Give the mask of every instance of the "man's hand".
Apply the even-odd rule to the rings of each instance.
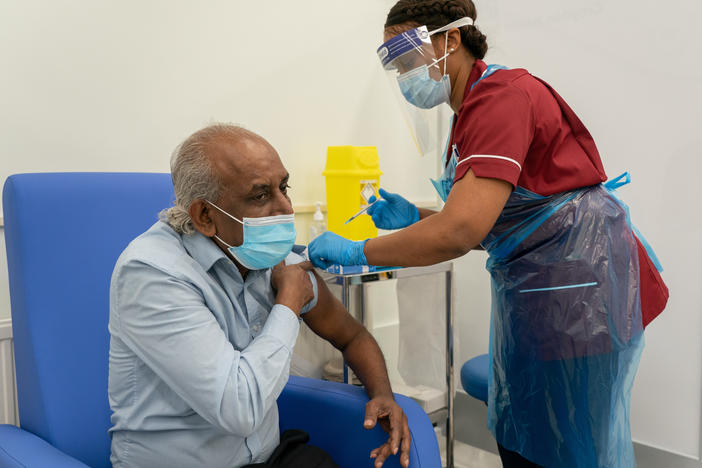
[[[405,468],[409,466],[409,454],[411,438],[407,418],[400,406],[394,400],[391,396],[375,397],[367,403],[364,424],[365,429],[372,429],[378,421],[381,426],[389,435],[388,441],[379,447],[371,451],[370,458],[375,458],[374,468],[380,468],[388,457],[392,454],[396,454],[400,448],[400,465]]]
[[[285,265],[284,261],[274,267],[271,276],[271,282],[272,286],[277,293],[276,298],[276,303],[284,305],[289,308],[299,317],[302,309],[307,303],[314,299],[314,289],[308,273],[313,267],[312,263],[308,261],[291,265]]]

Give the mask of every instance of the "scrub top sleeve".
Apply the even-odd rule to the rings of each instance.
[[[454,134],[454,148],[458,155],[458,162],[453,183],[459,180],[471,169],[476,176],[505,180],[516,187],[530,146],[534,135],[534,124],[533,107],[529,98],[523,90],[509,84],[501,83],[491,83],[487,80],[476,85],[470,94],[477,93],[467,100],[459,113]]]

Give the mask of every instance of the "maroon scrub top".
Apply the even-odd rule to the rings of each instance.
[[[462,104],[454,120],[447,158],[456,150],[458,154],[454,183],[459,180],[471,169],[476,176],[505,180],[511,184],[545,196],[601,183],[607,179],[595,142],[587,129],[563,99],[545,82],[531,75],[524,69],[498,70],[478,83],[487,66],[482,60],[476,60],[468,80]],[[638,238],[636,238],[639,255],[641,308],[643,326],[647,325],[665,308],[669,295],[669,291]]]
[[[587,129],[561,97],[549,86],[523,69],[499,70],[479,82],[473,87],[487,67],[483,61],[476,60],[468,80],[463,102],[454,121],[449,152],[455,147],[459,155],[454,182],[460,179],[471,169],[477,177],[497,178],[544,196],[600,183],[607,179],[595,143]]]

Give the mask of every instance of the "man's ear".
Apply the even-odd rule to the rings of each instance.
[[[197,199],[189,207],[188,212],[192,221],[194,228],[199,232],[205,236],[210,237],[214,236],[216,233],[216,229],[212,216],[211,218],[212,208],[205,200]]]

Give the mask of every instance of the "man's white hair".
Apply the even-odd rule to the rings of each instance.
[[[177,147],[172,154],[170,163],[172,180],[176,197],[174,206],[161,212],[159,218],[170,225],[177,233],[190,235],[194,233],[195,229],[188,211],[191,204],[198,199],[215,201],[219,199],[222,187],[218,176],[206,152],[212,146],[213,141],[221,137],[230,137],[235,140],[244,137],[261,137],[239,126],[221,123],[215,123],[195,132]]]

